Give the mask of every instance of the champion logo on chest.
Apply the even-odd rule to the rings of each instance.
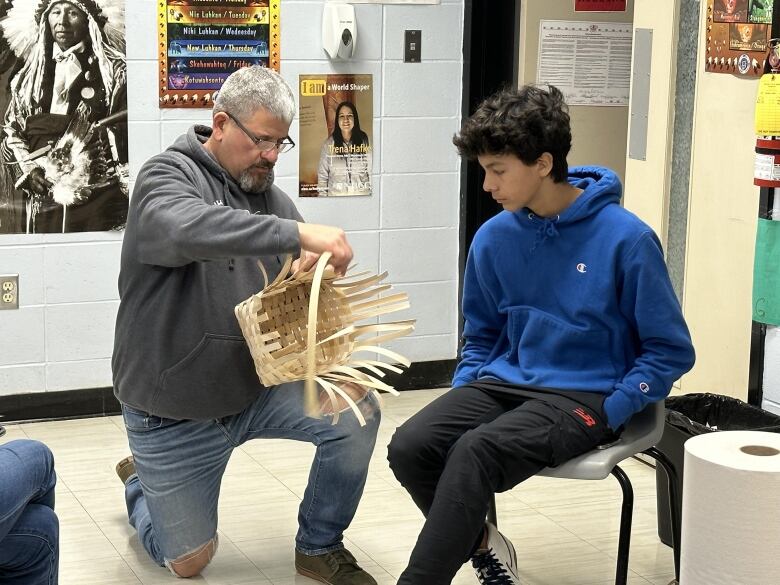
[[[576,265],[576,269],[579,273],[584,274],[586,273],[588,268],[586,264],[581,262]]]

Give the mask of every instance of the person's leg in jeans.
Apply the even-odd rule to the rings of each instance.
[[[0,446],[0,582],[9,585],[57,585],[58,579],[59,530],[54,507],[56,478],[53,457],[49,449],[40,442],[29,440],[15,440]]]
[[[300,509],[297,545],[301,552],[311,555],[342,548],[342,533],[352,520],[364,486],[379,420],[375,399],[371,396],[360,403],[368,424],[361,428],[352,413],[343,413],[337,425],[331,425],[331,417],[309,418],[303,414],[302,384],[294,383],[262,391],[257,400],[240,413],[214,421],[179,421],[155,417],[123,405],[123,413],[136,471],[126,482],[126,500],[130,522],[136,529],[146,551],[158,564],[167,566],[178,576],[195,576],[208,564],[216,551],[217,509],[221,480],[233,448],[251,438],[290,438],[314,443],[317,447],[309,483]]]
[[[596,417],[594,428],[589,428],[559,408],[538,400],[529,400],[476,428],[466,431],[450,448],[419,538],[412,552],[408,566],[399,579],[399,585],[449,585],[459,568],[473,553],[483,529],[489,501],[492,494],[510,489],[547,466],[558,465],[593,448],[605,440],[612,432]],[[406,456],[400,456],[393,471],[404,476],[407,485],[414,483],[415,467],[407,452],[416,440],[406,436]],[[407,432],[414,432],[420,446],[427,440],[426,425],[413,423]],[[416,469],[423,476],[422,484],[428,483],[427,473]],[[403,467],[412,467],[401,472],[395,470]]]
[[[304,415],[303,382],[295,382],[268,389],[263,401],[227,421],[227,430],[236,445],[255,438],[284,438],[314,443],[316,450],[303,500],[299,509],[299,527],[296,539],[296,549],[307,555],[316,555],[343,548],[343,531],[349,526],[356,512],[364,487],[380,421],[380,414],[376,397],[369,393],[359,404],[367,424],[361,427],[352,411],[342,412],[337,424],[333,425],[331,416],[312,418]]]
[[[123,405],[123,415],[136,472],[127,479],[125,495],[130,524],[135,528],[146,551],[159,566],[167,566],[176,576],[187,577],[197,575],[210,562],[217,549],[217,509],[221,481],[233,447],[216,421],[180,421],[152,416]]]

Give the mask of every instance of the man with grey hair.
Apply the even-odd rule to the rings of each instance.
[[[322,252],[331,252],[333,269],[343,274],[352,258],[352,250],[341,228],[304,223],[290,198],[273,184],[273,169],[279,155],[295,146],[288,134],[295,110],[294,93],[278,74],[257,65],[237,71],[226,80],[215,101],[211,127],[195,125],[164,152],[149,159],[138,174],[130,204],[119,275],[120,304],[117,318],[113,359],[114,390],[121,403],[131,454],[116,466],[124,485],[129,519],[150,557],[180,577],[198,576],[217,551],[217,511],[221,480],[233,449],[253,438],[287,438],[315,443],[316,453],[299,513],[294,562],[299,573],[333,585],[376,585],[376,581],[361,568],[343,545],[343,532],[352,520],[362,494],[379,423],[378,408],[373,395],[356,386],[345,388],[359,403],[368,423],[362,428],[353,413],[343,413],[338,425],[331,425],[330,410],[318,419],[304,415],[302,382],[266,388],[259,383],[251,357],[232,308],[261,287],[258,259],[273,279],[289,253],[297,256],[300,268],[309,269]],[[263,538],[263,526],[258,526],[258,538]]]

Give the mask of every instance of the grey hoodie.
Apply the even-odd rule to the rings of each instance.
[[[117,317],[112,364],[114,391],[119,401],[153,415],[177,419],[213,419],[237,413],[253,401],[263,389],[234,314],[234,306],[264,287],[257,263],[261,259],[271,279],[278,273],[286,254],[298,255],[300,248],[297,221],[303,220],[289,197],[274,185],[263,194],[247,194],[202,146],[212,131],[207,126],[194,126],[167,150],[146,162],[138,174],[130,204],[122,249],[119,282],[120,303]]]

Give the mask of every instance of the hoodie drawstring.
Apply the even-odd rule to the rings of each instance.
[[[228,205],[227,198],[229,194],[229,190],[226,177],[223,173],[223,186],[221,202],[226,208]],[[233,272],[235,262],[233,257],[228,259],[228,270]]]
[[[557,215],[553,218],[543,218],[543,220],[537,229],[535,235],[534,243],[530,251],[533,252],[549,238],[556,237],[560,234],[554,224],[561,218]],[[537,221],[539,218],[533,213],[529,213],[528,218],[532,221]]]

